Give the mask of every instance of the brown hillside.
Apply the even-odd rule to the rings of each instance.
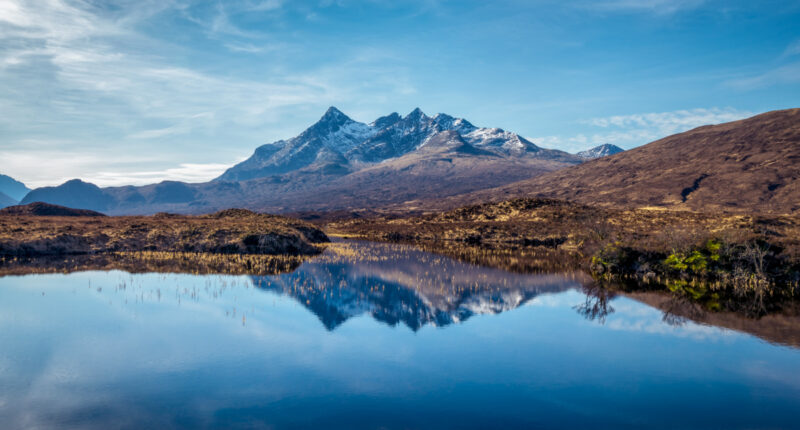
[[[800,208],[800,108],[769,112],[743,120],[711,126],[705,126],[671,136],[628,151],[504,186],[459,196],[433,206],[454,207],[472,202],[495,201],[521,196],[549,197],[585,203],[627,207],[641,207],[652,206],[709,211],[797,213]]]
[[[84,217],[105,216],[104,214],[95,211],[83,209],[76,209],[63,206],[40,202],[34,202],[29,204],[12,206],[0,209],[0,215],[15,216],[75,216]]]
[[[312,255],[321,251],[315,244],[327,242],[328,238],[319,228],[305,222],[289,218],[256,213],[244,210],[230,209],[213,214],[200,216],[190,216],[161,213],[153,216],[92,217],[25,215],[0,217],[0,256],[26,257],[47,255],[94,254],[146,251],[150,252],[187,253]]]

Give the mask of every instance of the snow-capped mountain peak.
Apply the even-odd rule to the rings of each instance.
[[[330,106],[326,111],[321,119],[322,120],[343,120],[341,121],[351,120],[347,115],[334,106]]]
[[[451,131],[456,132],[465,143],[465,151],[471,147],[505,157],[531,156],[542,157],[576,157],[557,151],[545,151],[518,135],[498,128],[478,128],[466,120],[441,113],[429,118],[418,106],[402,118],[397,112],[381,117],[370,124],[355,121],[335,107],[330,107],[316,123],[296,137],[261,146],[250,158],[226,171],[219,180],[243,180],[285,173],[324,164],[330,171],[347,172],[369,163],[374,163],[401,156],[424,147],[432,137],[442,132]]]
[[[538,152],[541,149],[534,144],[515,133],[509,132],[499,128],[476,128],[464,136],[465,140],[474,146],[481,148],[498,150],[509,154],[532,153]]]
[[[403,119],[407,121],[425,121],[423,120],[430,118],[418,107],[413,110],[407,115]]]
[[[578,152],[576,155],[582,158],[587,160],[594,159],[616,154],[624,151],[625,150],[615,145],[606,143],[595,147],[588,150]]]
[[[307,140],[316,138],[321,140],[326,148],[334,150],[343,154],[356,145],[374,135],[377,130],[372,126],[359,122],[353,120],[335,107],[330,107],[321,118],[321,119],[298,137]]]
[[[377,119],[371,123],[369,125],[379,130],[393,125],[403,119],[396,111],[388,115],[383,116]]]
[[[478,128],[466,120],[461,118],[455,118],[449,115],[443,113],[439,113],[433,117],[433,121],[440,126],[442,130],[455,130],[463,135],[472,132]]]

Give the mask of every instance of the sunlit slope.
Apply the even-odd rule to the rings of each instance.
[[[800,108],[768,112],[743,120],[698,128],[668,137],[631,150],[497,188],[464,195],[446,202],[451,207],[473,202],[496,201],[518,196],[537,196],[564,199],[584,203],[618,206],[650,206],[711,211],[717,210],[797,213],[800,209]]]

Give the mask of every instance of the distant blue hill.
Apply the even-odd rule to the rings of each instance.
[[[17,201],[9,196],[2,192],[0,192],[0,208],[16,205]]]
[[[13,199],[18,202],[22,200],[26,194],[30,191],[23,183],[16,180],[6,175],[0,174],[0,192]]]

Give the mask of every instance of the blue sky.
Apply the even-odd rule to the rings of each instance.
[[[0,170],[33,186],[53,185],[77,177],[103,185],[140,184],[169,179],[200,181],[214,177],[227,166],[247,157],[260,144],[297,135],[333,104],[357,120],[368,122],[393,110],[404,115],[419,105],[428,114],[443,112],[466,118],[478,126],[500,127],[524,135],[540,145],[575,152],[607,141],[628,148],[703,124],[723,122],[774,109],[800,106],[800,1],[625,0],[563,1],[326,0],[318,1],[254,0],[239,2],[171,0],[78,1],[74,0],[0,0]]]

